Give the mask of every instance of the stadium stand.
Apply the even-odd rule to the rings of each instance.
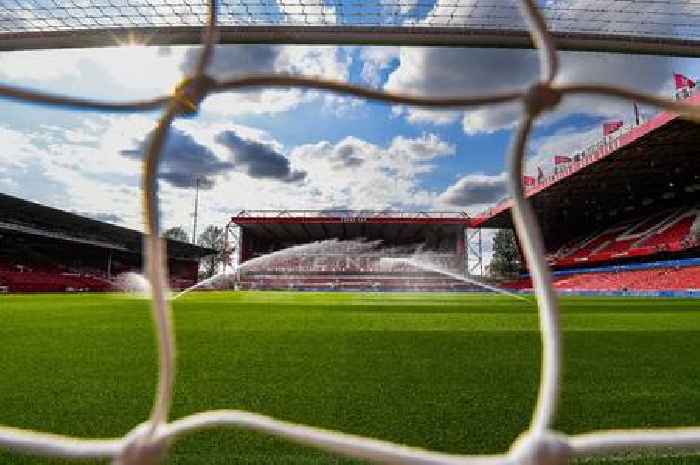
[[[105,279],[87,275],[31,270],[33,271],[0,271],[0,282],[10,290],[14,292],[57,292],[80,291],[106,291],[112,289],[111,283]]]
[[[700,259],[693,258],[677,260],[607,266],[574,270],[563,270],[554,272],[554,287],[563,291],[598,291],[602,292],[615,291],[696,291],[700,290]],[[532,283],[529,277],[523,277],[517,280],[501,283],[504,288],[515,290],[527,290],[532,289]]]
[[[603,231],[596,232],[593,236],[581,239],[576,239],[572,242],[563,246],[549,256],[549,260],[552,265],[560,267],[577,264],[584,262],[608,262],[618,258],[630,256],[640,257],[654,255],[665,252],[675,252],[697,248],[700,229],[700,212],[694,208],[689,208],[662,211],[649,218],[643,217],[630,221],[626,220]]]
[[[417,251],[429,265],[446,273],[464,274],[465,267],[464,244],[464,229],[470,219],[462,212],[314,211],[242,211],[230,221],[240,228],[237,248],[242,265],[240,273],[240,287],[246,289],[376,290],[474,290],[479,288],[453,276],[416,266],[400,259],[415,258]]]
[[[673,113],[662,112],[644,121],[626,125],[610,135],[570,157],[570,162],[524,188],[540,222],[548,260],[555,272],[557,288],[563,290],[595,291],[632,290],[675,290],[698,289],[698,267],[676,262],[700,257],[700,161],[696,149],[700,144],[700,130],[698,125],[681,119]],[[472,218],[471,228],[513,228],[510,212],[512,204],[508,199]],[[675,98],[700,105],[700,95],[695,88],[676,92]],[[527,289],[531,287],[528,277],[503,283],[512,289]],[[657,262],[676,263],[665,267],[650,266]],[[627,265],[639,267],[635,269],[619,268]]]
[[[606,269],[609,265],[638,264],[700,256],[700,206],[698,202],[700,161],[693,148],[700,145],[700,133],[697,126],[666,111],[647,120],[621,126],[584,150],[558,158],[563,161],[551,175],[543,173],[525,189],[540,222],[549,262],[557,272],[572,271],[557,275],[556,288],[588,290],[643,289],[662,286],[670,289],[695,288],[698,267],[675,266],[662,269]],[[226,255],[238,265],[239,286],[244,289],[387,289],[474,290],[478,288],[458,278],[467,271],[466,228],[513,228],[510,212],[509,199],[473,218],[462,212],[336,211],[241,211],[226,227],[238,229],[237,244],[227,246]],[[20,255],[27,258],[21,264],[10,260],[0,267],[0,287],[31,289],[36,281],[45,282],[45,289],[101,289],[113,274],[140,268],[140,237],[138,233],[102,223],[60,211],[60,221],[52,217],[57,211],[43,207],[40,215],[14,204],[5,208],[13,211],[9,225],[0,216],[0,230],[33,237],[33,247]],[[183,288],[194,283],[197,259],[204,251],[184,248],[186,244],[169,244],[172,287]],[[377,257],[409,258],[418,250],[430,253],[433,264],[441,273],[404,262],[395,264],[391,270],[384,269]],[[333,251],[287,254],[263,262],[257,269],[249,266],[257,260],[294,247],[335,240]],[[57,258],[55,246],[49,254],[37,246],[37,238],[53,243],[73,244],[82,251]],[[347,244],[360,241],[381,243],[382,250],[375,254],[359,253]],[[674,97],[700,104],[700,95],[690,90]],[[526,289],[532,285],[527,278],[505,283],[512,289]],[[596,265],[599,269],[582,271],[580,267]],[[2,201],[8,205],[14,200],[8,197]],[[81,257],[79,264],[69,257]],[[105,272],[106,254],[110,264]]]
[[[691,237],[691,232],[696,233],[698,229],[692,227],[698,223],[698,211],[692,211],[683,214],[664,224],[656,230],[651,235],[640,242],[641,246],[667,250],[679,250],[685,247],[691,246],[697,238],[694,233]]]
[[[63,292],[86,291],[100,292],[114,289],[116,276],[129,271],[141,271],[141,233],[136,231],[95,220],[6,195],[0,193],[0,289],[4,292]],[[196,282],[200,258],[212,251],[192,245],[176,241],[168,241],[169,266],[172,288],[185,288]]]

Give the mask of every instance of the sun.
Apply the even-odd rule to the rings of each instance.
[[[123,36],[114,36],[114,41],[115,45],[119,47],[130,48],[135,48],[142,47],[150,45],[149,42],[148,37],[142,34],[138,34],[133,31],[128,31],[125,37]]]

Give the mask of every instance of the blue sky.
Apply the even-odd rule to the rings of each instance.
[[[194,176],[202,177],[206,189],[201,194],[201,224],[223,224],[240,209],[382,208],[464,210],[475,214],[505,196],[503,163],[518,108],[485,108],[461,112],[433,112],[391,106],[315,92],[278,89],[212,96],[205,102],[196,118],[178,120],[166,150],[161,183],[164,226],[191,225]],[[4,100],[0,123],[0,136],[3,143],[0,185],[1,192],[141,229],[139,186],[140,151],[159,114],[109,114],[52,109]],[[224,46],[217,49],[211,73],[218,77],[251,72],[282,72],[320,76],[414,94],[442,96],[479,93],[525,86],[536,77],[538,63],[533,51],[394,47],[262,46]],[[187,47],[124,47],[103,49],[9,52],[0,54],[0,81],[53,92],[118,100],[150,97],[170,91],[190,68],[197,51]],[[534,173],[539,165],[550,171],[554,155],[570,153],[600,138],[600,123],[613,118],[632,122],[633,110],[629,103],[589,98],[571,98],[539,122],[530,145],[529,173]],[[672,72],[700,77],[700,60],[580,53],[564,53],[560,81],[608,82],[667,96],[673,93]],[[649,116],[656,110],[642,108]]]

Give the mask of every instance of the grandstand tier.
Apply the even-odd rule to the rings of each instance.
[[[628,127],[573,155],[575,160],[526,189],[526,193],[538,216],[551,265],[561,268],[573,267],[594,262],[601,264],[629,260],[645,261],[673,257],[679,253],[685,256],[698,256],[700,192],[700,159],[697,155],[697,148],[700,144],[700,126],[668,112],[663,112],[645,122]],[[507,200],[474,217],[469,226],[485,228],[513,228],[510,212],[512,201]],[[681,96],[691,103],[700,104],[700,93]]]
[[[640,217],[611,224],[607,228],[583,235],[564,245],[548,255],[549,263],[558,268],[576,265],[616,261],[637,260],[641,257],[658,256],[697,255],[700,247],[700,210],[693,207],[682,207],[662,211],[649,217]]]
[[[0,193],[0,291],[15,292],[107,291],[115,287],[119,275],[132,271],[140,272],[142,265],[142,236],[140,232],[31,202]],[[168,263],[172,287],[180,289],[196,283],[200,258],[212,251],[191,244],[168,240]]]
[[[592,268],[563,270],[555,272],[553,278],[554,287],[560,291],[621,292],[642,292],[691,291],[697,293],[700,289],[700,259],[686,259],[632,264],[617,266],[603,266]],[[532,290],[532,280],[528,277],[523,277],[519,279],[502,283],[503,288],[514,290]]]

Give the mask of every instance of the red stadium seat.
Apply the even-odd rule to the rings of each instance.
[[[700,290],[700,266],[656,268],[649,269],[597,272],[583,272],[554,277],[554,287],[559,290],[580,291],[662,291],[685,290]],[[530,278],[524,278],[501,284],[504,288],[517,290],[532,289],[532,283]]]
[[[682,241],[689,236],[691,227],[697,218],[697,213],[693,212],[679,218],[663,227],[657,232],[645,239],[640,245],[645,246],[650,246],[666,250],[680,250],[682,247]]]
[[[675,252],[699,245],[698,236],[700,225],[697,210],[681,210],[662,212],[649,218],[642,218],[632,222],[627,221],[623,224],[618,224],[596,236],[575,240],[566,245],[561,247],[559,251],[548,257],[551,265],[564,267],[583,262],[608,262],[625,256],[636,257],[657,254],[661,252]]]

